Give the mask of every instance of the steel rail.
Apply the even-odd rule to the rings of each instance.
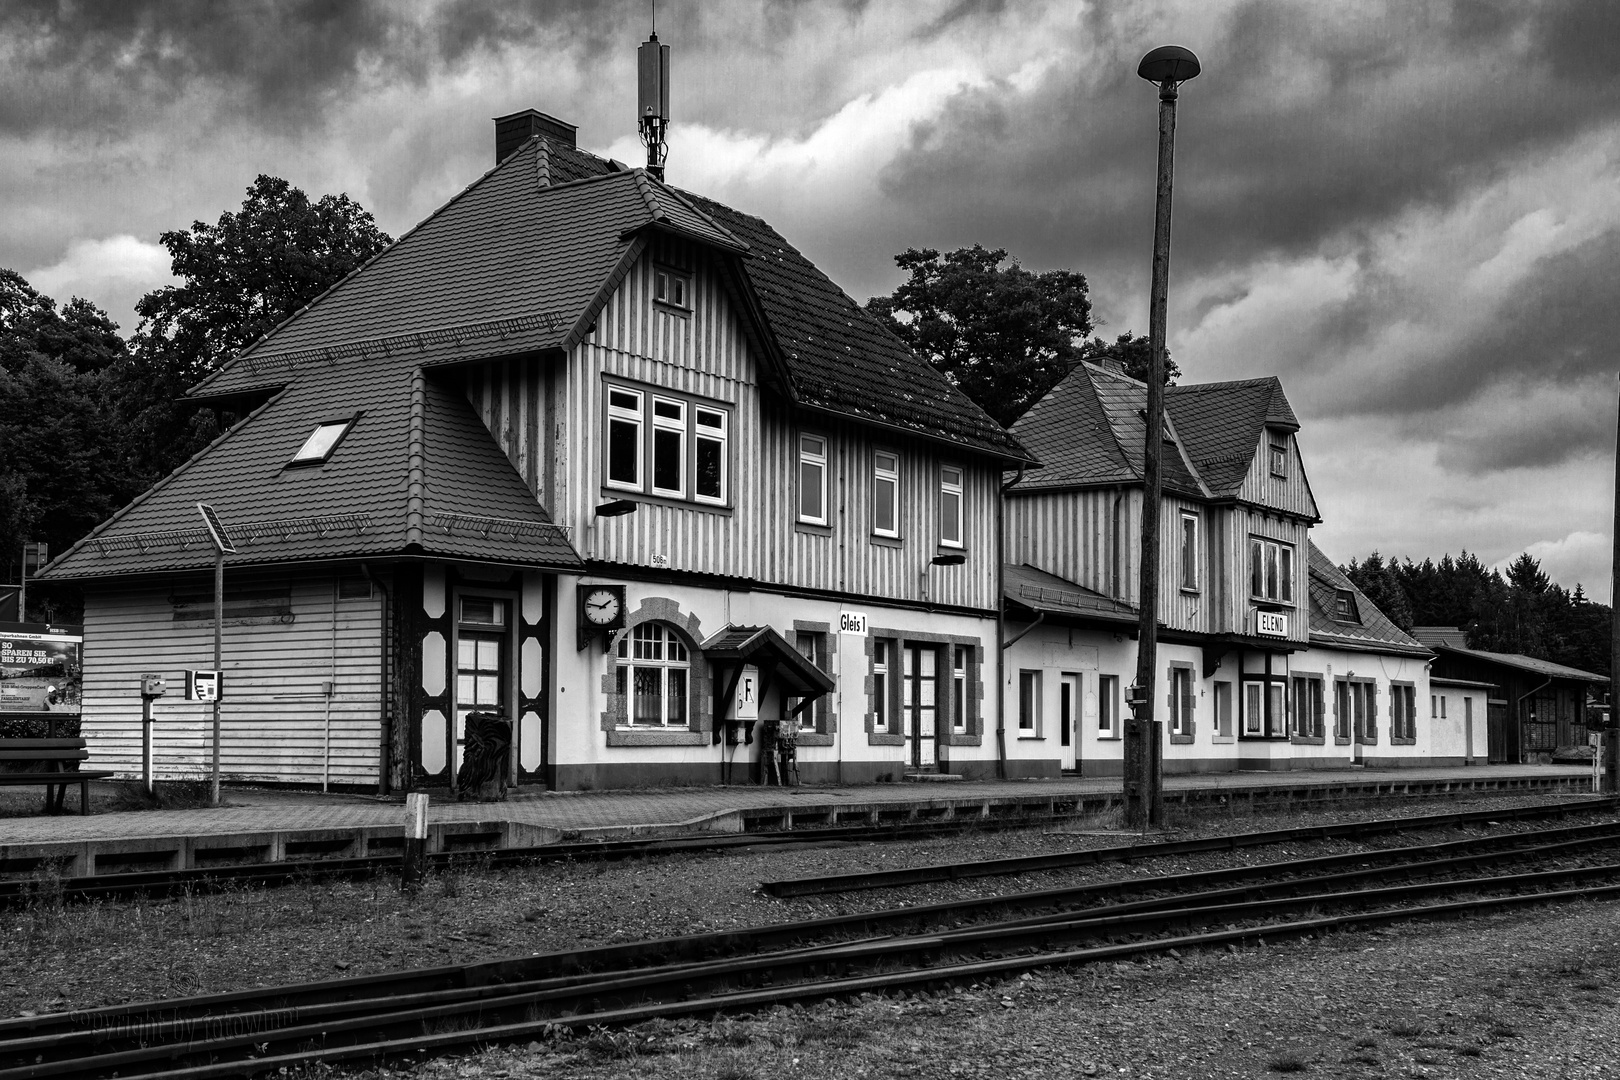
[[[383,999],[381,1011],[337,1021],[327,1016],[279,1030],[240,1033],[178,1046],[146,1046],[124,1052],[42,1062],[0,1072],[0,1079],[97,1074],[113,1070],[123,1077],[151,1075],[131,1066],[159,1064],[162,1075],[226,1075],[277,1067],[272,1061],[345,1060],[356,1047],[330,1045],[333,1036],[393,1034],[391,1039],[362,1045],[412,1049],[420,1045],[425,1024],[474,1022],[478,1026],[458,1033],[467,1041],[492,1041],[516,1022],[522,1031],[537,1032],[549,1025],[576,1027],[612,1016],[706,1012],[760,993],[746,988],[750,980],[765,980],[771,1000],[802,996],[806,986],[815,997],[847,992],[849,963],[894,962],[900,954],[915,955],[918,968],[876,976],[890,986],[914,982],[919,975],[930,982],[960,981],[962,970],[982,971],[987,961],[940,966],[940,957],[998,945],[1004,951],[1094,939],[1107,933],[1128,934],[1199,922],[1251,919],[1299,908],[1310,910],[1333,904],[1400,901],[1428,892],[1545,885],[1578,877],[1620,875],[1620,864],[1361,891],[1126,914],[1099,913],[1051,927],[1003,927],[815,950],[615,977],[560,988],[520,992],[511,986],[500,997],[410,1008],[419,1003]],[[1581,889],[1488,897],[1423,908],[1397,908],[1312,920],[1310,926],[1357,925],[1371,917],[1391,921],[1438,911],[1471,910],[1578,895],[1614,895],[1620,884]],[[1124,947],[1140,952],[1243,936],[1281,936],[1303,924],[1270,923],[1217,934],[1128,943]],[[216,1059],[226,1052],[265,1052],[287,1048],[277,1056],[231,1062]],[[987,963],[1045,966],[1055,954],[1046,953],[1041,960],[1013,957]],[[220,1073],[173,1067],[200,1057]],[[720,980],[695,1001],[693,991],[706,974]],[[816,969],[846,965],[831,982]],[[796,976],[814,981],[777,985],[778,975]],[[661,986],[674,991],[648,1001],[648,990]],[[1083,950],[1091,954],[1110,953],[1117,945]],[[552,1007],[543,1018],[535,1014],[548,1002]],[[618,1007],[603,1011],[604,998]],[[293,1049],[319,1040],[320,1047]]]
[[[1057,908],[1025,921],[1033,923],[1069,917],[1076,906],[1104,899],[1169,889],[1175,895],[1136,902],[1143,909],[1185,901],[1196,887],[1291,875],[1290,879],[1225,891],[1231,895],[1312,887],[1325,883],[1420,872],[1435,865],[1460,865],[1495,858],[1523,858],[1603,844],[1620,838],[1620,823],[1610,822],[1545,830],[1225,868],[1195,873],[1142,877],[860,913],[497,960],[180,999],[0,1021],[0,1054],[9,1040],[54,1032],[81,1033],[86,1030],[113,1030],[158,1015],[180,1022],[241,1012],[314,1007],[324,1003],[521,983],[579,972],[621,971],[661,963],[761,951],[786,944],[931,925],[996,912]],[[1359,868],[1347,874],[1299,878],[1300,874],[1349,866]]]
[[[1304,826],[1295,828],[1142,844],[1127,844],[1038,855],[930,864],[907,868],[762,881],[761,888],[769,895],[784,897],[884,888],[985,876],[1002,876],[1118,861],[1225,850],[1276,843],[1374,835],[1382,833],[1552,816],[1567,812],[1616,809],[1620,800],[1609,798],[1493,811],[1475,811],[1411,818],[1398,818]]]

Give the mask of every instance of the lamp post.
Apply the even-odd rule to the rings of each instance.
[[[1200,73],[1199,61],[1191,51],[1178,46],[1163,46],[1148,53],[1139,64],[1137,75],[1159,86],[1159,130],[1155,221],[1150,308],[1150,371],[1148,376],[1139,590],[1138,667],[1131,699],[1133,716],[1125,746],[1124,802],[1126,827],[1162,826],[1165,820],[1162,793],[1162,729],[1154,717],[1159,559],[1159,526],[1161,495],[1160,461],[1163,443],[1163,392],[1175,121],[1178,87]]]

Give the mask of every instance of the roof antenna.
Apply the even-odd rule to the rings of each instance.
[[[659,42],[656,32],[656,5],[653,9],[653,27],[648,40],[640,45],[638,51],[638,104],[640,137],[647,150],[647,173],[662,182],[667,151],[666,140],[669,116],[670,47]]]

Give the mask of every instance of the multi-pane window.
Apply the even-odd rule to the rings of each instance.
[[[459,598],[456,659],[456,708],[458,717],[463,718],[470,712],[477,711],[504,713],[505,660],[507,633],[507,602],[493,598],[468,596]]]
[[[1250,537],[1250,562],[1251,594],[1254,598],[1288,604],[1294,601],[1294,550],[1291,545],[1256,537]]]
[[[608,486],[640,489],[641,483],[643,394],[639,391],[614,386],[608,388],[607,481]]]
[[[1397,684],[1391,686],[1391,738],[1408,739],[1416,739],[1415,715],[1416,703],[1414,686]]]
[[[1118,687],[1118,677],[1113,675],[1099,675],[1098,680],[1098,690],[1097,709],[1099,737],[1112,738],[1119,736]]]
[[[810,524],[827,525],[827,440],[819,435],[801,434],[799,438],[799,520]]]
[[[1322,680],[1318,677],[1295,675],[1291,681],[1290,707],[1292,732],[1295,736],[1310,738],[1322,737],[1324,729],[1324,713],[1325,705]]]
[[[1269,442],[1269,456],[1270,474],[1275,477],[1286,478],[1287,474],[1287,450],[1286,443]]]
[[[1376,714],[1376,687],[1373,681],[1340,679],[1335,684],[1336,722],[1335,735],[1339,738],[1376,742],[1377,733]]]
[[[953,466],[943,466],[941,470],[940,513],[941,517],[941,545],[959,548],[963,546],[963,470]]]
[[[1040,726],[1041,686],[1041,671],[1022,670],[1019,675],[1019,730],[1021,734],[1031,736],[1038,735]]]
[[[687,419],[685,402],[658,396],[653,396],[653,413],[651,486],[654,494],[677,498],[684,496]]]
[[[607,385],[605,486],[676,499],[724,505],[729,495],[727,478],[730,410],[671,392],[652,393],[622,385]]]
[[[899,533],[899,459],[896,454],[884,451],[875,451],[873,455],[873,512],[874,532],[880,536],[897,537]]]
[[[684,274],[660,268],[654,271],[653,292],[654,299],[662,303],[681,308],[690,308],[690,279]]]
[[[1215,734],[1223,739],[1233,737],[1232,686],[1230,682],[1221,681],[1214,684]]]
[[[1348,741],[1351,737],[1351,708],[1348,681],[1343,679],[1335,680],[1335,738]]]
[[[873,643],[873,732],[886,734],[890,729],[892,708],[890,703],[891,687],[890,675],[896,649],[895,642],[890,639],[876,638]]]
[[[645,622],[634,627],[620,638],[617,651],[616,688],[621,700],[625,702],[628,722],[634,725],[681,727],[688,726],[689,655],[686,645],[669,627],[659,622]]]
[[[1198,564],[1199,560],[1199,519],[1197,515],[1189,512],[1183,512],[1180,517],[1181,525],[1181,569],[1180,582],[1182,590],[1195,591],[1199,588]]]
[[[1253,738],[1268,737],[1273,738],[1287,736],[1288,718],[1285,709],[1285,688],[1281,682],[1269,682],[1251,681],[1244,684],[1244,702],[1243,735]]]
[[[1192,736],[1194,732],[1194,712],[1195,706],[1193,670],[1182,667],[1172,667],[1169,672],[1170,734],[1181,736]]]
[[[952,730],[957,733],[965,733],[968,729],[968,717],[967,696],[969,683],[968,678],[968,647],[963,645],[955,645],[952,651]]]
[[[694,497],[700,502],[724,503],[727,497],[726,484],[726,470],[728,434],[728,412],[698,405],[694,407],[695,480]]]
[[[795,635],[795,644],[799,653],[813,665],[824,673],[829,671],[827,636],[825,632],[799,630]],[[811,705],[799,713],[799,723],[804,730],[825,731],[831,694],[824,694],[815,699]]]

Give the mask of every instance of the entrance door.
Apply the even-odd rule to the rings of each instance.
[[[508,603],[502,600],[469,596],[460,598],[460,620],[457,628],[456,699],[453,737],[452,776],[460,770],[465,746],[465,717],[473,710],[506,714]]]
[[[1368,684],[1358,683],[1351,683],[1349,687],[1353,713],[1353,762],[1364,763],[1365,753],[1363,740],[1367,735],[1370,718]]]
[[[1062,770],[1073,771],[1078,768],[1080,727],[1079,718],[1081,695],[1080,674],[1062,674],[1060,681],[1059,719],[1060,729],[1060,765]]]
[[[933,768],[937,761],[937,704],[938,650],[932,645],[907,644],[903,650],[902,708],[906,735],[911,748],[911,766],[918,769]]]
[[[1509,750],[1507,724],[1507,702],[1503,700],[1487,700],[1487,743],[1488,759],[1491,764],[1505,763],[1509,761]]]

